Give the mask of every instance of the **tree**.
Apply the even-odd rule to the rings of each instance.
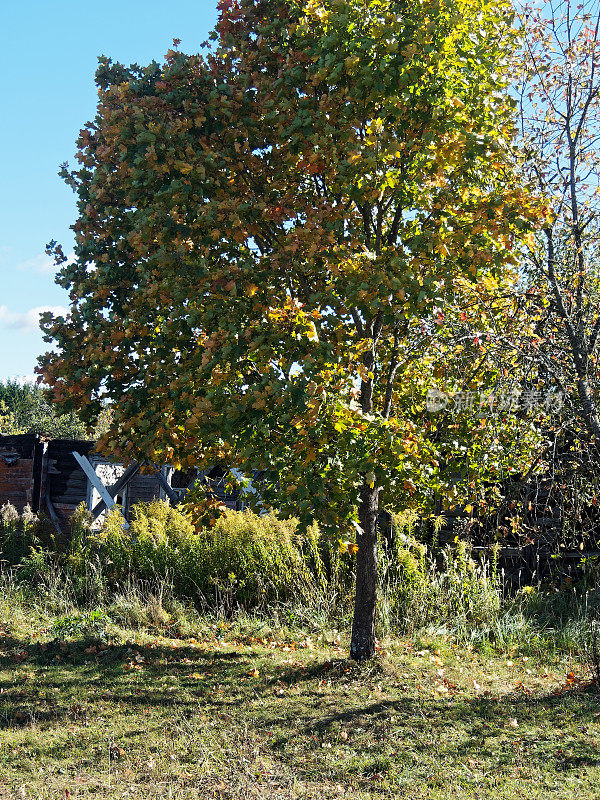
[[[520,106],[520,133],[527,158],[524,164],[525,173],[546,205],[543,224],[527,251],[524,266],[533,335],[519,339],[537,371],[537,386],[556,391],[564,400],[564,406],[546,431],[547,446],[542,454],[543,478],[552,487],[542,515],[548,517],[548,506],[561,510],[563,546],[596,548],[600,426],[598,340],[600,333],[600,271],[599,266],[600,222],[598,196],[600,173],[600,116],[599,43],[600,4],[596,1],[573,5],[564,0],[535,7],[523,5],[520,14],[525,37],[521,55]]]
[[[7,414],[1,424],[1,433],[37,433],[58,438],[71,438],[75,439],[86,438],[86,428],[73,412],[60,414],[55,406],[50,402],[43,388],[27,382],[23,383],[15,380],[8,380],[0,383],[0,415],[3,407]]]
[[[6,403],[2,400],[0,400],[0,434],[5,435],[9,435],[18,434],[22,432],[17,423],[14,413],[8,410]]]
[[[541,378],[561,391],[578,424],[569,426],[576,437],[586,442],[600,442],[600,424],[598,350],[600,331],[600,272],[598,258],[600,243],[600,208],[598,204],[598,188],[600,181],[600,150],[597,145],[600,132],[600,3],[593,1],[574,7],[566,0],[556,3],[545,2],[541,8],[524,6],[522,13],[526,33],[521,86],[521,134],[529,157],[525,165],[527,173],[547,205],[544,224],[538,237],[529,250],[530,299],[537,305],[537,336],[529,342],[532,354],[539,364]]]
[[[511,167],[512,107],[506,96],[506,57],[513,44],[509,6],[481,1],[316,0],[222,0],[213,48],[204,56],[169,51],[164,64],[126,68],[102,58],[97,75],[99,101],[97,117],[80,133],[78,157],[82,168],[62,173],[78,194],[75,261],[63,265],[58,281],[71,291],[72,306],[67,318],[45,319],[46,336],[59,348],[43,358],[43,373],[64,409],[76,409],[88,421],[108,399],[115,413],[101,446],[121,458],[189,466],[218,462],[266,472],[261,499],[307,522],[314,517],[340,534],[354,524],[357,532],[356,598],[350,655],[360,661],[375,653],[377,513],[382,505],[393,510],[414,503],[424,486],[430,494],[442,487],[436,441],[420,423],[428,384],[427,359],[414,357],[435,328],[441,312],[467,285],[481,285],[515,261],[512,249],[537,213]],[[61,247],[51,245],[60,262]]]

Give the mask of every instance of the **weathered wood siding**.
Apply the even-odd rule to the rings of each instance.
[[[132,478],[128,486],[128,495],[127,499],[128,507],[130,507],[136,502],[146,502],[158,499],[162,499],[163,495],[158,478],[153,474],[144,474],[140,472]]]
[[[46,493],[56,512],[62,529],[67,532],[70,517],[79,505],[86,502],[88,490],[88,479],[71,453],[75,450],[87,456],[94,447],[94,442],[78,440],[60,440],[49,441],[47,452],[47,474]]]

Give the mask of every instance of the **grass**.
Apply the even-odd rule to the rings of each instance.
[[[600,798],[600,698],[589,681],[589,670],[571,653],[512,648],[506,651],[458,646],[448,637],[385,640],[374,662],[362,668],[346,660],[347,641],[334,630],[320,636],[245,617],[228,621],[188,620],[185,638],[159,613],[155,628],[119,628],[105,613],[75,613],[67,608],[45,618],[43,608],[16,594],[0,603],[0,798],[261,798],[265,800],[304,798],[401,798],[436,800],[448,798]]]

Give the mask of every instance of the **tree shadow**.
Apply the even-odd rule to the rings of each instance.
[[[366,664],[359,664],[348,657],[339,659],[329,659],[300,667],[293,670],[283,670],[277,677],[272,679],[270,683],[282,683],[288,685],[318,679],[326,679],[333,682],[342,683],[352,683],[358,680],[363,682],[379,677],[392,675],[394,671],[388,668],[376,659]]]
[[[597,687],[581,685],[533,696],[517,691],[497,698],[459,695],[440,700],[431,695],[386,697],[368,703],[360,702],[351,694],[343,708],[331,708],[340,700],[324,698],[320,708],[315,708],[312,719],[304,719],[291,708],[284,717],[294,722],[291,733],[284,732],[274,741],[273,748],[281,753],[293,751],[298,741],[315,740],[327,746],[333,742],[343,747],[357,735],[367,749],[375,743],[383,750],[394,753],[392,760],[403,760],[407,749],[425,774],[425,765],[433,766],[437,760],[476,764],[479,759],[489,759],[495,769],[511,770],[520,759],[535,768],[544,769],[549,765],[559,772],[574,772],[585,767],[600,767],[600,756],[594,735],[587,735],[587,726],[597,723],[600,710],[600,696]],[[343,661],[333,662],[325,661],[305,670],[292,670],[279,676],[279,682],[286,685],[320,677],[351,687],[356,679],[364,684],[365,674]],[[344,767],[331,767],[333,780],[344,780]],[[298,777],[302,774],[303,767],[300,763]],[[264,719],[264,725],[276,721]]]
[[[380,661],[363,667],[345,659],[323,659],[296,666],[273,663],[270,677],[257,679],[249,671],[248,660],[265,657],[264,651],[183,646],[174,648],[164,644],[110,644],[93,637],[33,644],[9,636],[0,640],[0,666],[12,673],[1,683],[0,729],[61,724],[63,720],[84,721],[99,700],[108,701],[126,716],[143,706],[165,711],[162,720],[185,720],[199,729],[207,715],[227,726],[231,722],[247,724],[259,736],[270,728],[276,733],[262,745],[291,767],[298,778],[314,776],[315,761],[322,754],[321,743],[337,742],[341,749],[355,742],[362,759],[374,747],[371,766],[354,765],[353,769],[377,770],[374,755],[390,753],[399,764],[409,749],[423,770],[435,758],[464,762],[486,758],[501,770],[514,768],[517,749],[532,751],[531,764],[551,763],[555,771],[574,772],[585,767],[600,767],[600,756],[594,739],[580,734],[564,741],[553,740],[551,733],[567,726],[584,728],[596,721],[600,705],[599,695],[579,685],[557,694],[529,695],[518,691],[496,698],[458,694],[444,699],[399,688],[392,670]],[[23,672],[13,670],[19,665],[41,669],[47,680],[40,695]],[[364,692],[371,682],[386,682],[386,676],[392,678],[379,698],[367,701]],[[350,768],[341,762],[328,765],[331,779],[345,780]],[[48,683],[59,689],[57,702],[50,697]],[[250,700],[258,701],[249,717],[244,714]],[[306,761],[298,742],[311,753]],[[291,693],[292,686],[301,686],[298,693]],[[134,738],[143,731],[128,732]],[[496,740],[493,751],[487,745]]]
[[[66,641],[59,638],[43,643],[34,643],[5,635],[0,641],[0,669],[10,675],[0,682],[1,704],[0,711],[0,729],[53,722],[74,715],[70,697],[76,697],[82,685],[95,687],[94,700],[105,700],[121,706],[164,706],[170,708],[189,706],[191,698],[172,693],[170,686],[160,682],[166,676],[172,676],[180,689],[204,698],[216,681],[222,681],[224,670],[231,674],[231,682],[236,681],[244,670],[237,663],[252,654],[218,649],[198,648],[184,645],[175,648],[159,644],[145,645],[130,642],[115,644],[93,637],[84,637]],[[42,697],[27,681],[27,675],[14,671],[18,666],[42,670],[64,701],[59,704],[46,692]],[[144,688],[130,686],[130,676],[139,671],[145,676]],[[214,698],[210,701],[216,706],[225,705],[224,701]],[[105,689],[98,687],[98,672]]]
[[[229,651],[201,649],[183,645],[176,648],[160,645],[146,645],[130,642],[114,644],[92,636],[87,636],[71,640],[56,638],[48,642],[31,644],[28,640],[21,640],[11,636],[0,639],[0,668],[7,668],[26,661],[33,666],[68,665],[79,666],[84,664],[111,665],[119,665],[132,659],[134,663],[149,663],[163,658],[173,661],[173,669],[183,668],[186,662],[213,660],[234,661],[243,656],[235,651]],[[176,662],[182,662],[179,667]]]

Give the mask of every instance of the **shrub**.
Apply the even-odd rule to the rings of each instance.
[[[96,609],[84,613],[76,612],[58,617],[55,619],[49,629],[50,634],[55,636],[60,639],[87,638],[85,637],[102,638],[106,636],[107,628],[111,621],[109,616],[102,610]]]
[[[273,597],[284,599],[307,590],[312,585],[313,577],[309,571],[301,550],[301,544],[296,532],[298,523],[294,519],[281,520],[272,515],[262,516],[247,512],[230,512],[219,519],[214,528],[200,531],[199,540],[204,563],[204,579],[210,581],[218,593],[232,593],[236,599],[245,602],[260,602]],[[319,530],[315,527],[309,530],[307,539],[314,546],[308,548],[314,557]]]
[[[491,559],[477,562],[471,557],[470,545],[460,540],[453,546],[444,547],[437,559],[412,534],[412,525],[408,525],[408,533],[404,533],[406,526],[397,526],[393,549],[382,554],[380,574],[380,617],[385,629],[413,632],[431,625],[444,626],[456,632],[485,627],[498,618],[502,604],[502,595],[496,568],[496,557],[493,551]]]
[[[83,508],[75,515],[71,548],[67,558],[67,570],[81,582],[97,564],[106,583],[114,589],[121,588],[133,580],[151,585],[167,579],[176,595],[210,604],[214,602],[229,611],[236,605],[256,605],[275,598],[283,599],[302,592],[309,593],[324,578],[324,564],[320,553],[318,528],[314,525],[302,539],[297,536],[297,520],[281,520],[272,515],[260,516],[250,512],[226,512],[212,528],[197,530],[186,511],[159,501],[137,504],[132,508],[129,528],[124,530],[120,513],[115,510],[108,514],[101,530],[93,533]]]

